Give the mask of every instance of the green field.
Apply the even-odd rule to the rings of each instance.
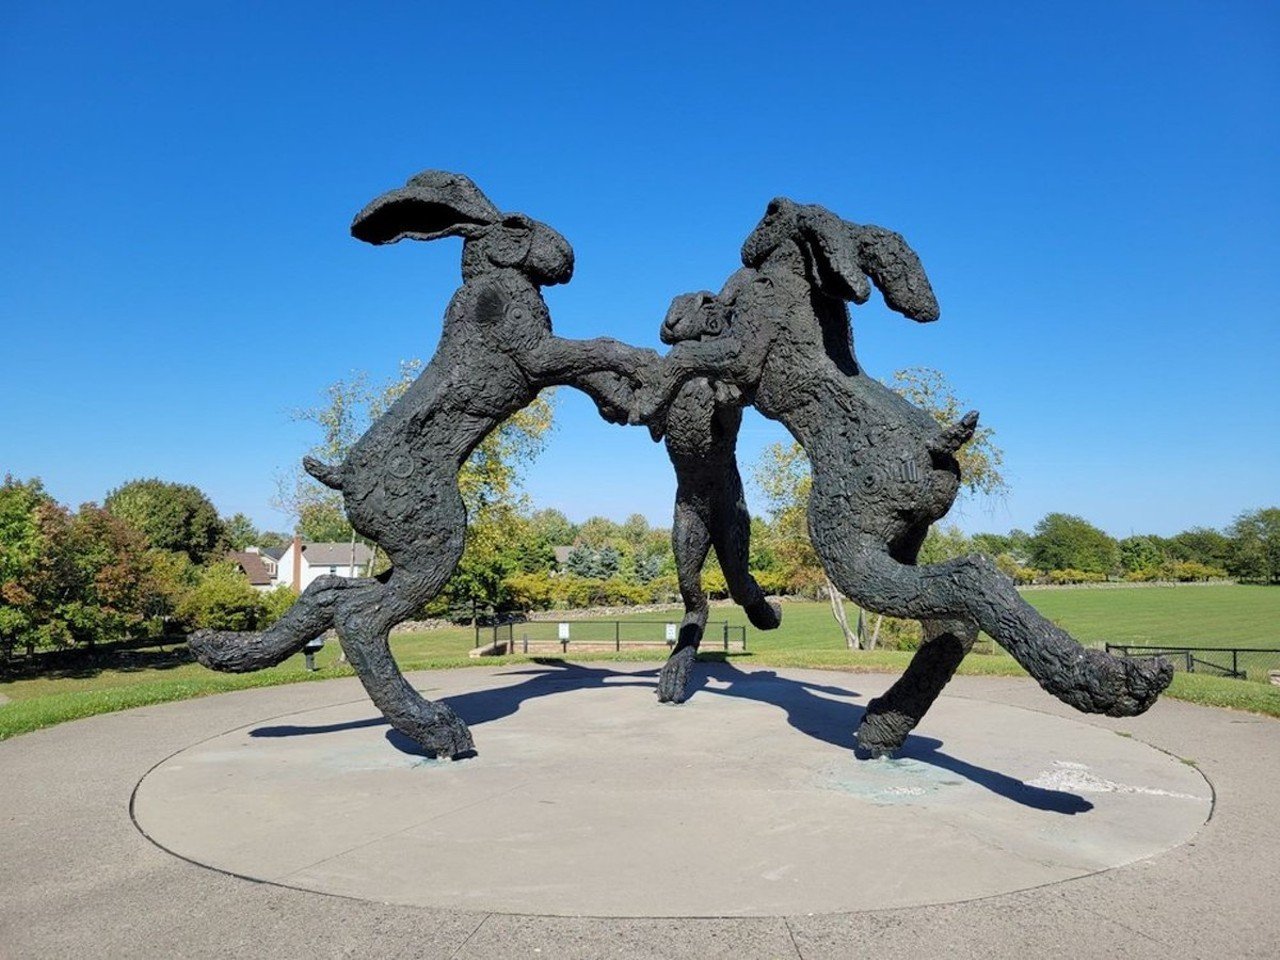
[[[1025,596],[1039,610],[1089,646],[1105,641],[1139,645],[1280,647],[1280,588],[1241,586],[1180,586],[1125,589],[1027,590]],[[350,673],[347,668],[333,666],[340,651],[332,642],[316,658],[322,669],[313,675],[305,672],[300,654],[274,669],[246,675],[216,674],[190,662],[184,647],[132,651],[113,655],[110,668],[87,665],[49,675],[0,683],[0,694],[13,701],[0,707],[0,739],[63,721],[119,709],[258,686],[325,679]],[[783,628],[766,634],[747,627],[748,651],[739,661],[748,665],[792,666],[861,671],[901,671],[911,654],[897,651],[848,652],[825,603],[786,603]],[[1262,683],[1179,674],[1169,695],[1199,702],[1280,716],[1280,689]],[[396,656],[405,670],[477,664],[467,656],[475,641],[471,628],[449,628],[393,637]],[[1016,675],[1022,671],[1006,654],[971,655],[962,666],[962,673]],[[622,654],[574,654],[574,659],[655,659],[660,651],[624,650]],[[746,620],[736,607],[715,607],[710,618],[745,626]],[[611,630],[575,621],[573,635],[586,638],[593,629],[611,637]],[[1251,665],[1251,676],[1264,678],[1267,663],[1280,669],[1279,656]],[[622,620],[665,620],[674,615],[635,614]],[[487,664],[523,662],[523,657],[485,658]],[[664,627],[657,624],[641,629],[661,639]],[[553,624],[530,628],[554,632]]]

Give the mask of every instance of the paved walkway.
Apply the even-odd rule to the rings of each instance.
[[[1280,826],[1274,792],[1280,781],[1280,726],[1271,720],[1163,700],[1145,717],[1120,721],[1075,715],[1025,680],[959,678],[924,724],[903,762],[861,765],[846,754],[858,708],[888,683],[885,677],[806,671],[747,671],[720,665],[684,708],[660,707],[649,693],[652,665],[594,664],[579,668],[484,668],[412,675],[419,689],[450,698],[475,726],[481,758],[458,764],[426,764],[394,741],[351,679],[257,690],[92,718],[0,743],[0,957],[100,956],[683,957],[1271,957],[1279,934]],[[183,860],[146,839],[129,815],[135,788],[137,821],[162,844],[241,877]],[[703,805],[691,816],[654,817],[693,796]],[[723,810],[738,790],[750,799]]]

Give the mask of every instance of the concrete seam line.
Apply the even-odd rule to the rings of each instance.
[[[450,955],[449,960],[454,960],[485,924],[494,915],[491,913],[486,913],[458,947]]]

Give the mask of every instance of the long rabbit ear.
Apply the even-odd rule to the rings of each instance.
[[[797,219],[799,238],[805,244],[813,258],[816,282],[822,292],[834,298],[861,304],[869,299],[870,287],[859,257],[858,240],[851,229],[851,225],[824,208],[816,205],[800,207]]]
[[[858,258],[862,268],[870,277],[890,308],[918,322],[935,321],[940,316],[939,306],[919,257],[900,234],[875,226],[851,226],[857,238]]]
[[[351,233],[355,238],[374,244],[395,243],[402,239],[431,240],[449,236],[475,237],[501,219],[501,214],[470,179],[460,174],[430,170],[413,176],[404,187],[387,192],[371,202],[352,220]]]

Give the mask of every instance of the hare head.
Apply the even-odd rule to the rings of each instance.
[[[409,239],[428,241],[451,236],[463,237],[462,277],[469,280],[496,269],[513,269],[525,275],[534,285],[543,286],[568,282],[573,272],[573,250],[565,238],[547,225],[519,213],[501,213],[468,177],[458,174],[430,169],[411,177],[405,187],[387,192],[367,205],[353,220],[351,232],[357,239],[376,244],[387,244]]]
[[[709,291],[681,294],[673,299],[660,330],[660,339],[667,344],[674,344],[684,341],[705,339],[718,336],[726,331],[729,321],[728,311],[722,301]]]
[[[862,304],[870,297],[869,279],[882,294],[888,307],[916,321],[927,322],[939,318],[939,307],[919,258],[900,235],[876,226],[865,226],[846,221],[820,206],[798,204],[786,198],[776,198],[768,205],[765,215],[743,244],[742,260],[747,267],[760,268],[766,265],[781,265],[805,276],[806,280],[829,298]]]

